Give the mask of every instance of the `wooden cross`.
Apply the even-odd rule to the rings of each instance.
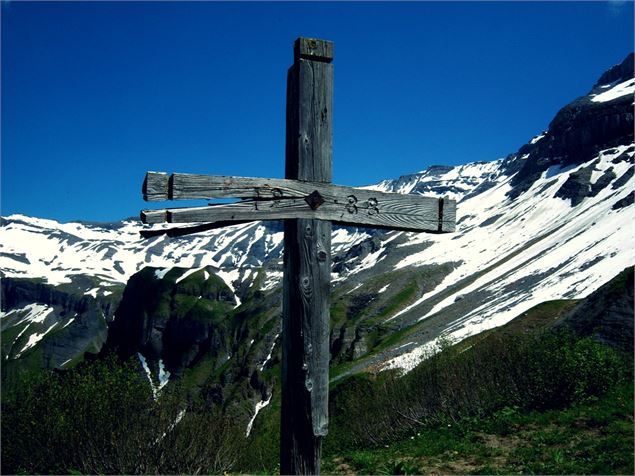
[[[332,136],[333,42],[299,37],[294,43],[294,62],[287,73],[286,156],[285,179],[271,179],[148,172],[143,185],[144,199],[150,201],[187,199],[240,198],[238,203],[213,204],[201,207],[142,211],[141,218],[144,223],[180,223],[203,222],[203,225],[167,230],[150,230],[143,233],[147,237],[165,233],[176,236],[253,220],[284,220],[283,339],[281,439],[281,474],[319,474],[322,438],[327,434],[328,414],[330,274],[331,268],[331,223],[398,230],[439,233],[455,231],[456,203],[449,199],[387,193],[332,184]]]

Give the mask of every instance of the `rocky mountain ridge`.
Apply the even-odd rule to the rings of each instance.
[[[564,107],[545,131],[504,159],[452,167],[438,166],[366,187],[370,189],[451,197],[458,200],[457,232],[446,236],[335,227],[332,239],[331,363],[333,379],[367,369],[412,368],[441,339],[458,340],[505,323],[539,303],[554,299],[583,299],[635,262],[633,229],[633,95],[632,54],[620,66],[605,73],[589,94]],[[2,371],[10,373],[23,367],[68,368],[88,353],[116,349],[125,356],[137,356],[157,387],[170,375],[192,380],[211,401],[227,402],[237,395],[262,407],[271,397],[279,355],[282,228],[278,222],[250,223],[181,238],[156,237],[144,241],[138,234],[145,227],[134,219],[112,224],[64,223],[16,215],[2,218],[0,265],[2,272]]]

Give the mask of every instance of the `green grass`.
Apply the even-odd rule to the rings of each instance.
[[[408,438],[383,447],[332,453],[323,457],[322,472],[333,474],[476,474],[633,474],[633,385],[627,384],[614,389],[599,399],[593,398],[565,409],[524,413],[512,408],[505,408],[489,418],[466,419],[415,432]]]
[[[214,370],[216,362],[216,359],[209,357],[205,357],[198,362],[194,367],[185,370],[180,380],[181,385],[185,388],[192,389],[200,388],[210,377],[215,372]]]
[[[382,320],[391,316],[414,301],[418,290],[419,289],[416,283],[411,283],[391,297],[388,302],[381,310],[376,319],[378,320]]]

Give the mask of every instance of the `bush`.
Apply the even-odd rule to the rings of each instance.
[[[448,348],[423,362],[406,376],[386,372],[375,376],[357,376],[338,386],[331,396],[331,433],[326,441],[327,451],[383,445],[406,437],[422,427],[431,427],[456,423],[466,418],[489,416],[501,411],[538,410],[563,408],[575,402],[602,395],[616,385],[632,379],[632,362],[615,350],[590,338],[578,339],[564,332],[543,332],[538,334],[501,337],[492,335],[472,347],[462,350],[456,346]]]
[[[218,410],[188,408],[177,387],[171,391],[166,388],[159,399],[155,401],[146,377],[140,372],[138,362],[121,363],[113,356],[101,361],[87,362],[68,372],[33,375],[24,378],[20,384],[2,396],[2,474],[67,474],[79,472],[83,474],[202,473],[221,473],[231,468],[236,459],[242,438],[236,438],[237,429],[231,426],[227,417]]]

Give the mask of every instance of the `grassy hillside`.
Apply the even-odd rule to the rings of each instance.
[[[402,377],[395,371],[376,374],[359,374],[339,380],[330,394],[330,432],[324,441],[323,472],[338,474],[476,474],[538,473],[543,474],[633,474],[633,357],[589,337],[550,329],[553,322],[577,304],[569,301],[554,301],[534,308],[507,325],[445,348]],[[260,378],[273,382],[271,402],[257,415],[249,438],[245,438],[244,412],[247,400],[237,393],[230,399],[236,403],[218,408],[205,399],[192,399],[191,384],[205,377],[187,373],[182,380],[166,387],[158,400],[153,399],[146,378],[138,373],[138,362],[122,363],[113,358],[84,363],[67,372],[31,376],[5,393],[2,403],[2,473],[158,473],[215,474],[221,472],[270,474],[278,472],[279,418],[280,412],[279,361],[264,370]],[[215,372],[208,366],[204,374]]]
[[[633,474],[633,385],[618,385],[600,398],[591,398],[564,409],[557,410],[522,412],[516,407],[505,407],[486,418],[465,418],[432,428],[422,428],[405,439],[377,448],[335,452],[324,458],[322,469],[327,474]]]

